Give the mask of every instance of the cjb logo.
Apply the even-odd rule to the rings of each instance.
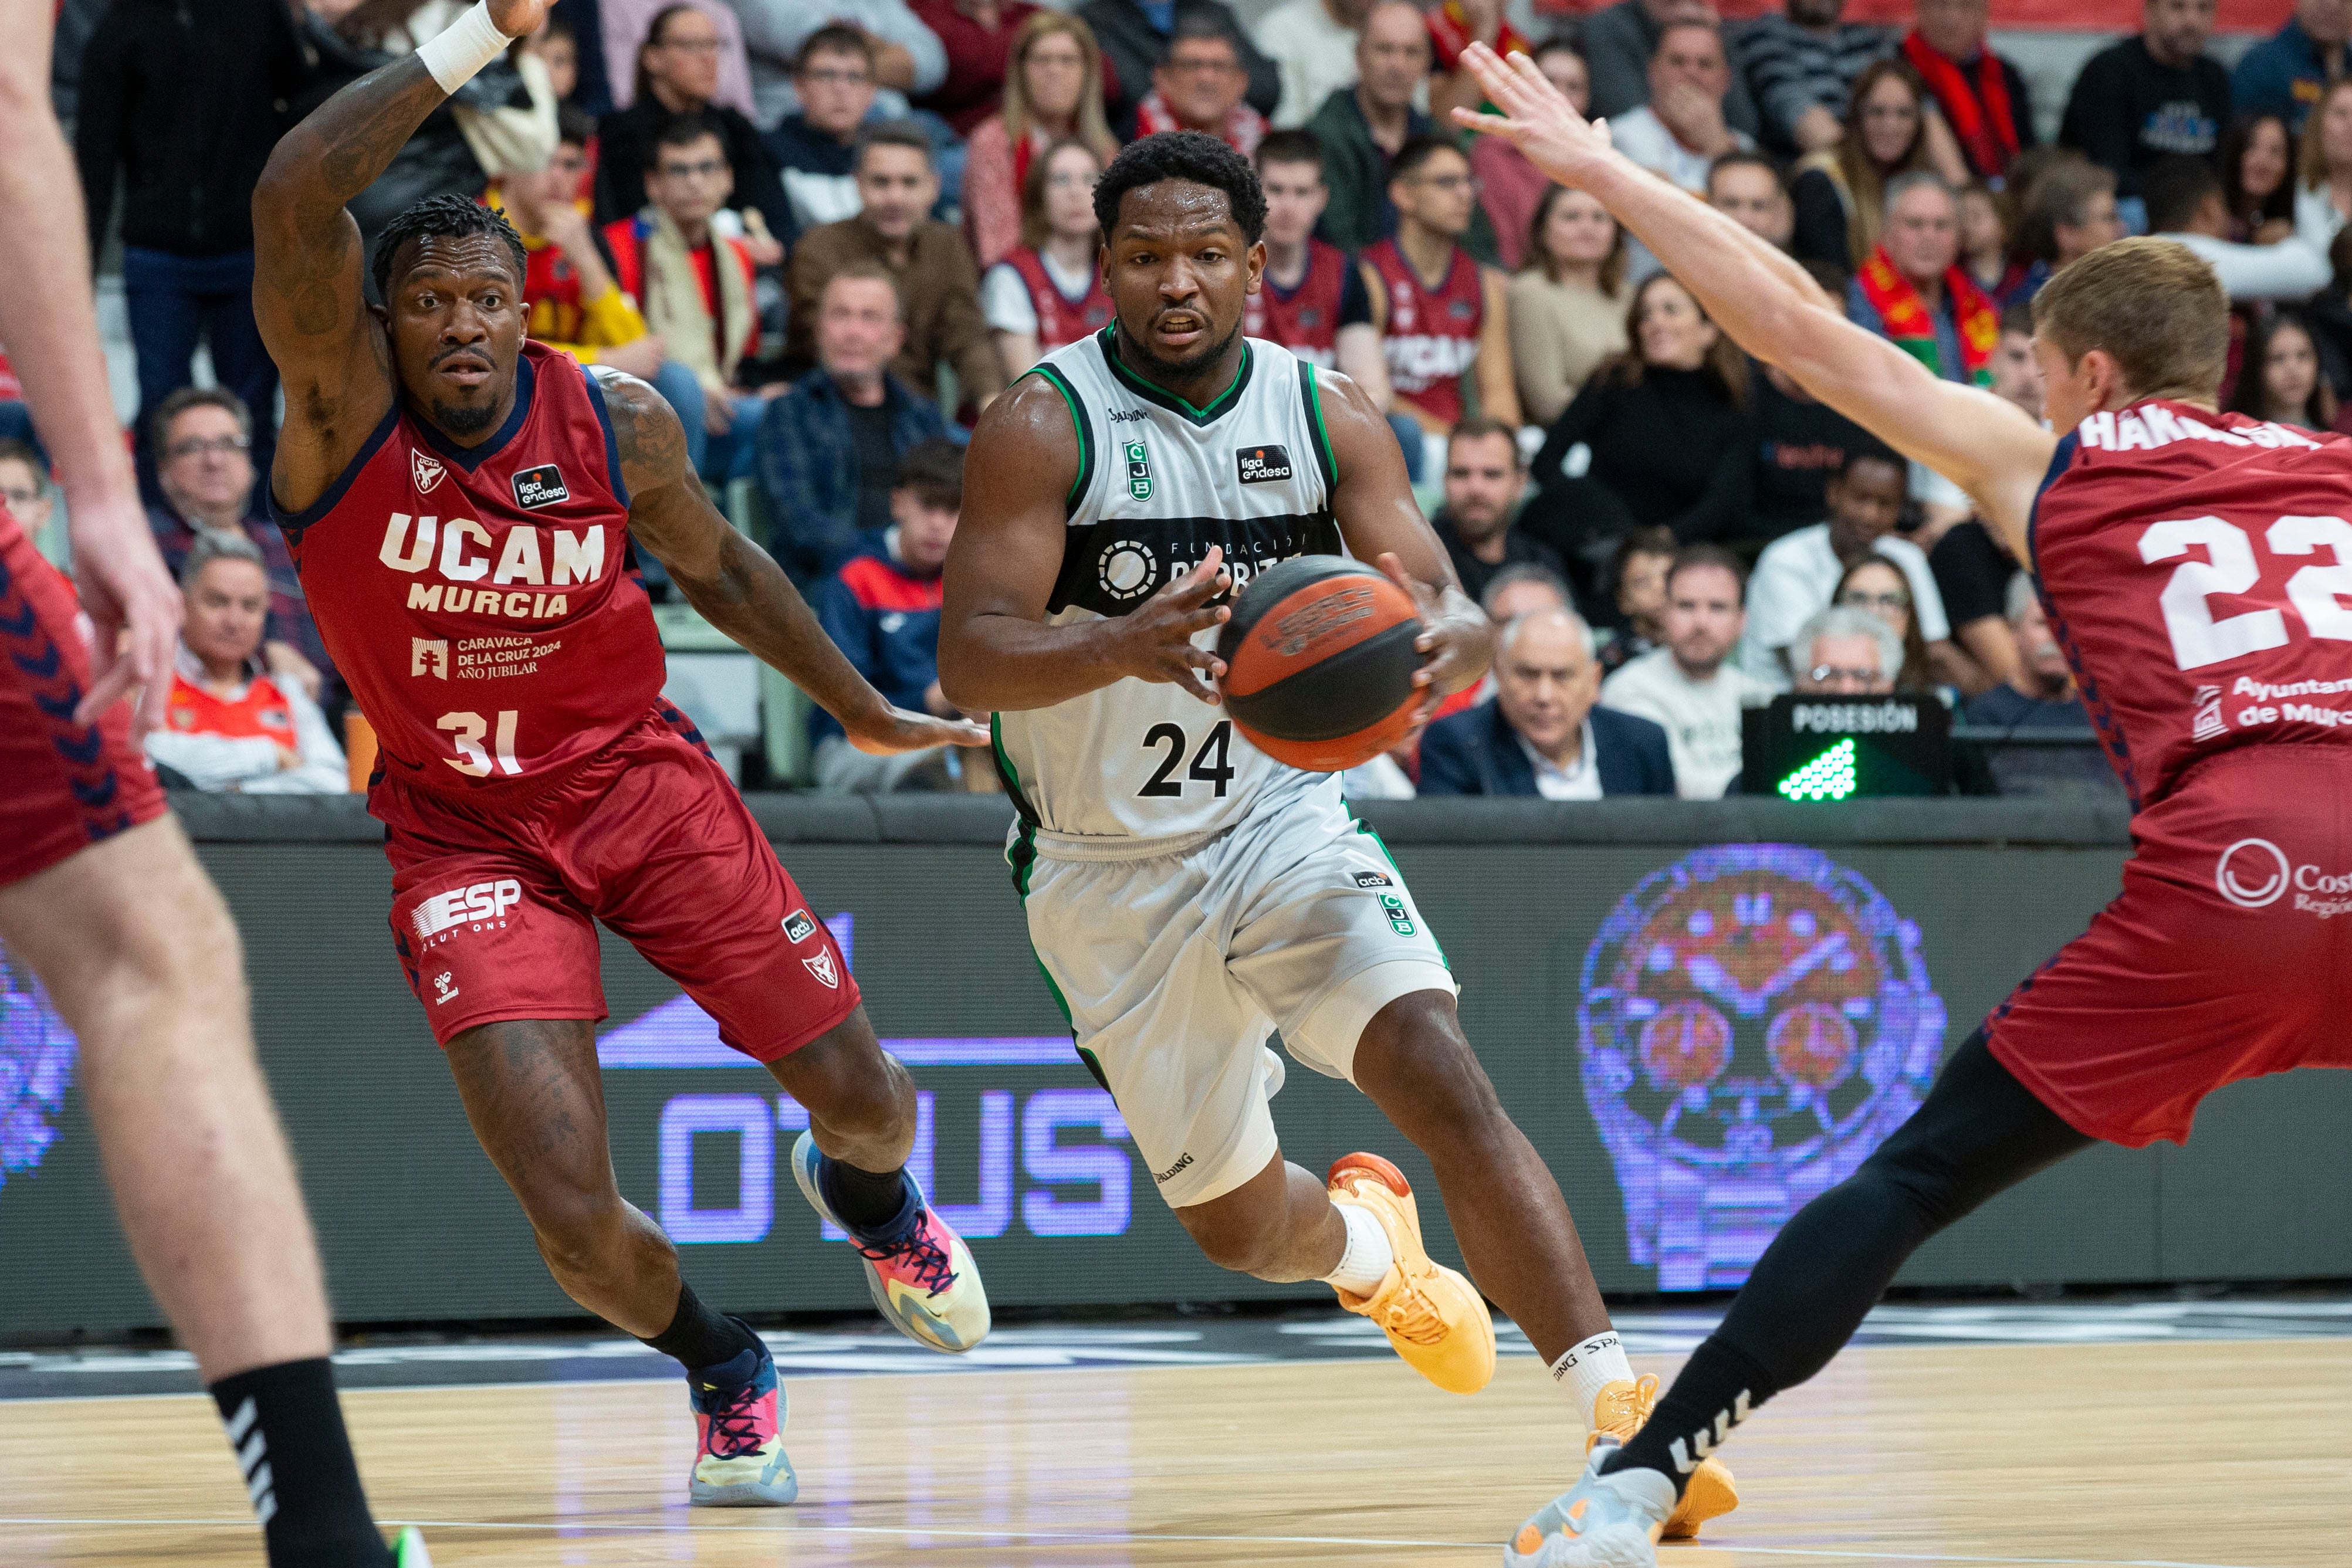
[[[1129,487],[1131,497],[1138,501],[1149,501],[1153,494],[1153,485],[1147,445],[1142,440],[1129,440],[1125,444]]]

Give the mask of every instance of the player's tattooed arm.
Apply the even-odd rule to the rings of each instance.
[[[1327,371],[1318,377],[1327,431],[1339,477],[1331,500],[1337,521],[1353,556],[1372,562],[1415,600],[1424,629],[1416,644],[1425,661],[1414,678],[1426,693],[1424,718],[1450,694],[1480,680],[1492,662],[1494,629],[1480,608],[1461,590],[1444,549],[1413,497],[1396,436],[1369,393],[1347,376]]]
[[[877,753],[904,752],[943,744],[985,746],[990,735],[982,726],[893,706],[835,645],[784,572],[760,546],[735,529],[712,506],[688,457],[684,430],[675,411],[650,384],[607,367],[593,367],[613,423],[630,501],[629,524],[634,539],[661,561],[691,606],[707,621],[794,683],[839,722],[857,749]]]
[[[1063,555],[1069,497],[1079,472],[1080,453],[1068,406],[1044,378],[1027,375],[983,412],[965,464],[962,505],[946,563],[939,679],[947,700],[967,712],[1022,711],[1052,706],[1128,677],[1177,684],[1211,705],[1219,699],[1212,683],[1225,668],[1211,651],[1192,646],[1193,635],[1229,618],[1229,610],[1209,603],[1231,585],[1218,549],[1125,615],[1053,627],[1043,623]]]

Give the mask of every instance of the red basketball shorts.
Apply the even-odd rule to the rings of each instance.
[[[622,936],[716,1020],[725,1043],[761,1062],[778,1059],[843,1022],[860,997],[833,936],[804,901],[724,771],[659,710],[556,781],[478,799],[382,778],[371,792],[370,810],[387,825],[387,854],[394,872],[392,927],[404,970],[442,1046],[467,1029],[503,1019],[603,1019],[608,1012],[600,981],[596,919]]]
[[[2179,788],[2135,819],[2136,854],[2125,866],[2123,893],[1987,1020],[1990,1051],[2018,1079],[2077,1131],[2135,1148],[2158,1139],[2186,1142],[2199,1102],[2224,1083],[2301,1067],[2352,1067],[2352,750],[2271,745],[2226,753],[2193,769]]]
[[[77,724],[74,714],[92,677],[75,591],[37,552],[18,524],[0,507],[0,886],[14,883],[56,865],[84,848],[163,814],[166,802],[151,769],[130,738],[131,706],[118,703],[94,725]]]

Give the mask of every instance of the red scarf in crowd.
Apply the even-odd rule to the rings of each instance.
[[[1269,129],[1266,120],[1245,102],[1237,102],[1229,113],[1218,135],[1244,158],[1252,157]],[[1137,112],[1138,137],[1185,129],[1156,88],[1139,103]]]
[[[2021,150],[2003,67],[1989,47],[1979,50],[1972,83],[1961,66],[1927,44],[1915,29],[1903,39],[1902,55],[1919,73],[1950,124],[1972,169],[1982,178],[1998,179]]]
[[[1444,4],[1425,13],[1427,28],[1438,69],[1450,73],[1458,68],[1461,53],[1476,36],[1460,0],[1445,0]],[[1491,46],[1498,56],[1531,52],[1528,41],[1506,20],[1498,24],[1497,35]]]
[[[1916,288],[1894,265],[1883,245],[1876,248],[1856,275],[1856,282],[1869,304],[1878,313],[1889,339],[1939,376],[1954,380],[1942,361],[1933,315]],[[2000,337],[2000,314],[1991,300],[1960,267],[1955,265],[1946,275],[1945,285],[1959,338],[1962,356],[1961,379],[1979,386],[1991,385],[1990,362]]]

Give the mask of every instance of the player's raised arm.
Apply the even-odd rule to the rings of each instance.
[[[1396,436],[1369,393],[1347,376],[1324,371],[1319,378],[1326,426],[1339,479],[1331,498],[1336,520],[1352,555],[1373,562],[1416,600],[1425,630],[1416,643],[1426,659],[1415,680],[1428,690],[1427,712],[1447,695],[1481,679],[1492,661],[1493,627],[1478,606],[1460,588],[1447,554],[1415,502]]]
[[[333,482],[394,402],[394,382],[383,335],[366,307],[362,277],[363,248],[358,226],[344,207],[379,177],[427,115],[511,42],[539,26],[551,0],[484,0],[416,53],[375,70],[334,95],[278,141],[252,198],[256,256],[255,313],[263,340],[281,372],[288,413],[273,465],[272,489],[282,507],[307,507]]]
[[[1063,557],[1068,504],[1079,470],[1079,445],[1068,406],[1048,382],[1030,375],[983,412],[967,459],[962,507],[945,568],[939,664],[941,689],[948,701],[967,712],[1009,712],[1047,707],[1129,677],[1178,684],[1208,704],[1219,700],[1212,681],[1223,673],[1223,664],[1191,638],[1229,618],[1229,610],[1208,602],[1230,585],[1217,549],[1125,616],[1053,626],[1045,622]]]
[[[691,606],[710,623],[791,680],[842,724],[854,747],[883,755],[946,744],[987,745],[989,733],[981,726],[894,707],[871,685],[833,643],[788,578],[769,555],[716,512],[687,457],[685,435],[675,411],[649,384],[607,367],[593,367],[612,418],[630,498],[629,527],[635,540],[660,559]]]
[[[1694,293],[1717,324],[1749,352],[1786,371],[1812,393],[1904,452],[1950,477],[2020,546],[2034,491],[2054,450],[2054,438],[2022,412],[1990,392],[1940,379],[1896,346],[1820,308],[1820,296],[1794,263],[1733,220],[1643,170],[1610,147],[1604,130],[1584,120],[1531,63],[1507,62],[1475,43],[1465,55],[1500,115],[1455,113],[1464,125],[1510,140],[1554,180],[1591,193]]]

